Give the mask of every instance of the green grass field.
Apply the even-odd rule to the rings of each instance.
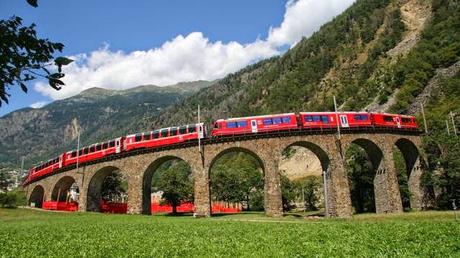
[[[186,217],[127,215],[113,215],[90,213],[68,213],[48,212],[25,209],[8,210],[0,208],[0,257],[34,257],[38,256],[71,257],[93,256],[100,257],[187,257],[191,256],[208,257],[232,257],[236,256],[255,257],[437,257],[460,257],[460,220],[456,221],[453,212],[429,212],[407,213],[400,215],[360,215],[348,220],[328,219],[308,219],[292,216],[275,219],[266,217],[259,213],[231,215],[202,219]]]

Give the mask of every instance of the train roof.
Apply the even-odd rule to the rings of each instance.
[[[89,145],[84,146],[80,146],[79,150],[81,150],[85,148],[89,148],[96,145],[111,142],[109,141],[114,141],[118,139],[120,139],[123,137],[119,137],[115,138],[101,142],[93,143]],[[73,150],[66,151],[65,154],[68,154],[72,152],[78,150],[76,149],[71,149]]]
[[[261,118],[273,117],[284,116],[291,116],[296,114],[294,113],[285,113],[281,114],[265,115],[256,116],[244,117],[231,118],[223,119],[219,119],[214,122],[226,121],[230,121],[246,119]]]
[[[409,117],[414,117],[416,116],[410,115],[397,114],[387,113],[377,113],[373,112],[372,114],[386,115],[393,116]]]
[[[204,125],[204,123],[197,123],[193,124],[194,123],[190,124],[177,126],[173,126],[164,128],[155,129],[151,131],[143,132],[132,134],[127,135],[126,137],[133,137],[137,135],[147,133],[151,133],[155,131],[160,131],[166,129],[182,127],[187,127],[193,125],[195,126],[200,125]]]

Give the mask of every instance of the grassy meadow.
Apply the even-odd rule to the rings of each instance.
[[[0,209],[0,257],[34,257],[41,256],[64,257],[231,257],[239,256],[250,257],[460,257],[460,220],[455,220],[453,212],[418,212],[395,215],[379,215],[371,214],[359,215],[347,220],[333,219],[308,219],[296,216],[286,216],[282,218],[268,218],[260,213],[230,215],[201,219],[196,219],[187,216],[177,217],[166,216],[116,215],[92,213],[72,213],[48,212],[26,209]]]

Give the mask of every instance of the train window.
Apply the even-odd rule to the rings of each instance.
[[[80,149],[79,151],[79,155],[80,157],[83,153],[83,149]]]
[[[153,132],[153,138],[155,139],[159,138],[159,132],[160,131],[156,130],[154,131]]]
[[[165,130],[161,130],[161,137],[167,137],[168,135],[168,129],[163,129]]]
[[[404,123],[411,123],[411,119],[409,118],[404,118],[403,116],[402,121]]]
[[[368,115],[362,114],[356,114],[358,115],[354,115],[354,120],[357,121],[367,121],[368,119]]]
[[[248,127],[247,126],[247,122],[245,121],[238,121],[237,123],[237,127],[240,128]]]
[[[226,124],[227,128],[236,128],[237,126],[236,122],[227,122]]]
[[[313,117],[309,115],[305,116],[304,117],[305,121],[308,122],[313,122]]]
[[[292,123],[291,122],[291,118],[289,117],[282,117],[282,122],[286,124]]]
[[[177,130],[178,132],[177,128],[171,128],[170,131],[170,136],[174,136],[177,135]]]
[[[106,142],[107,143],[103,143],[102,147],[103,149],[107,149],[108,147],[108,143]]]
[[[219,128],[219,123],[215,122],[214,124],[214,128],[217,129]]]
[[[96,145],[96,151],[100,151],[102,149],[102,145],[101,144],[97,144],[99,145]]]
[[[142,140],[142,135],[140,134],[136,134],[135,137],[135,142],[138,142]]]
[[[325,115],[321,115],[321,121],[324,123],[329,123],[329,120],[327,116]]]
[[[151,134],[149,133],[144,133],[143,136],[143,140],[150,140],[151,138]]]
[[[180,127],[179,128],[179,134],[186,134],[187,133],[187,129],[186,126],[182,126]]]
[[[314,115],[313,117],[313,121],[316,122],[320,122],[320,116],[318,115]]]
[[[196,132],[196,125],[189,125],[188,127],[188,131],[189,133],[193,133]]]
[[[71,157],[76,157],[77,153],[78,152],[74,151],[71,153]]]
[[[94,152],[95,150],[95,146],[91,146],[89,152]]]
[[[277,118],[273,118],[273,124],[281,124],[282,123],[282,119],[279,117],[275,117]]]
[[[115,141],[113,140],[109,142],[109,147],[115,147]]]
[[[383,120],[386,122],[393,122],[393,117],[389,116],[383,116]]]
[[[272,125],[273,123],[272,119],[268,118],[269,119],[263,119],[263,124],[266,125]]]

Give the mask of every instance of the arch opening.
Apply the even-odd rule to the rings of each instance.
[[[371,141],[366,139],[357,139],[351,143],[350,147],[345,152],[346,167],[350,190],[351,201],[354,213],[370,213],[378,211],[377,203],[379,203],[382,198],[381,187],[385,180],[384,174],[385,172],[383,161],[383,153],[377,145]]]
[[[36,185],[38,186],[35,186],[30,195],[29,200],[29,206],[38,208],[42,208],[42,207],[44,200],[44,196],[45,192],[43,187],[40,185]]]
[[[399,188],[404,211],[407,211],[411,209],[420,209],[422,205],[422,189],[420,185],[423,169],[426,165],[423,160],[417,147],[413,142],[405,138],[402,138],[397,140],[393,149],[393,157],[398,177]]]
[[[78,202],[79,190],[78,186],[76,183],[74,178],[70,176],[66,176],[62,178],[58,180],[58,181],[55,185],[52,191],[51,198],[52,201],[63,202],[69,202],[71,201]]]
[[[265,210],[265,193],[264,164],[257,154],[245,148],[230,148],[223,151],[216,156],[211,163],[209,170],[211,205],[211,209],[213,214],[237,213],[243,211],[261,211]]]
[[[281,159],[279,165],[281,180],[281,187],[283,207],[284,211],[319,213],[325,212],[324,181],[323,173],[328,171],[330,161],[327,154],[322,148],[315,144],[310,142],[297,142],[290,145],[283,150]]]
[[[184,160],[175,156],[165,156],[153,161],[148,167],[144,173],[143,178],[142,205],[142,214],[171,213],[174,215],[181,214],[192,214],[194,209],[194,197],[193,174],[190,165]]]
[[[128,185],[126,176],[116,167],[110,166],[101,169],[94,174],[88,186],[87,199],[87,205],[86,210],[89,211],[113,213],[127,213],[128,191]]]

